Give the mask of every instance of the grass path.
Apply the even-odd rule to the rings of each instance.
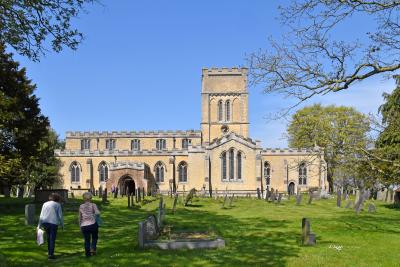
[[[400,266],[400,210],[391,208],[384,203],[376,202],[377,213],[369,214],[364,210],[358,217],[352,209],[336,208],[334,199],[316,201],[311,205],[303,204],[297,207],[293,199],[278,205],[259,200],[249,199],[241,199],[234,201],[232,208],[222,209],[219,201],[208,199],[196,199],[191,207],[179,206],[175,215],[171,213],[172,199],[167,199],[167,210],[166,221],[176,229],[204,230],[212,229],[226,240],[226,248],[214,250],[201,250],[163,251],[154,249],[140,250],[137,245],[137,226],[139,221],[145,219],[149,213],[155,213],[158,204],[157,200],[140,208],[128,209],[126,205],[126,199],[111,199],[109,204],[103,205],[98,201],[104,223],[100,229],[100,233],[97,256],[88,259],[84,257],[82,236],[79,230],[77,219],[77,208],[81,201],[76,201],[67,205],[64,212],[66,228],[64,231],[59,230],[56,244],[57,261],[47,262],[47,245],[39,247],[35,242],[35,226],[24,226],[24,205],[30,200],[8,199],[0,198],[0,266],[222,266],[391,266]],[[317,245],[311,248],[299,245],[302,216],[311,220],[311,230],[317,235]],[[37,212],[41,211],[38,205]]]

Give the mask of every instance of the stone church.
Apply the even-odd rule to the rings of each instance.
[[[305,191],[311,187],[325,189],[326,181],[326,170],[321,151],[317,148],[312,150],[300,149],[281,149],[261,148],[261,141],[250,139],[249,134],[248,105],[247,68],[203,68],[202,73],[201,103],[202,117],[199,130],[155,131],[67,132],[65,150],[55,150],[56,156],[62,161],[61,171],[63,188],[74,191],[101,187],[110,190],[112,186],[118,187],[120,193],[124,194],[129,189],[144,188],[146,192],[156,189],[166,194],[169,190],[187,191],[193,188],[207,193],[228,190],[237,194],[255,193],[258,188],[264,191],[272,188],[284,193],[294,193],[298,190]]]

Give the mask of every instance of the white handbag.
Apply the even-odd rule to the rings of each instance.
[[[44,231],[42,229],[38,228],[37,229],[37,239],[36,241],[39,246],[43,244],[44,242]]]

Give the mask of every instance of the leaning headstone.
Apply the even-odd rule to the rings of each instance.
[[[223,205],[222,203],[222,208],[225,208],[225,205],[228,197],[227,194],[226,194],[224,198]]]
[[[257,188],[257,198],[260,199],[261,199],[261,195],[260,188]]]
[[[308,219],[307,218],[303,218],[302,221],[302,244],[305,245],[315,245],[316,243],[316,241],[315,234],[311,233],[310,228],[310,223]]]
[[[302,194],[298,192],[296,196],[296,205],[300,205],[302,200]]]
[[[187,206],[190,201],[191,203],[195,194],[196,190],[195,188],[192,188],[186,198],[185,203],[184,205]]]
[[[340,189],[337,191],[337,207],[341,207],[341,203],[342,197],[341,198],[342,193]]]
[[[360,195],[358,200],[355,205],[355,210],[358,215],[361,210],[363,205],[363,204],[365,200],[368,195],[368,191],[366,191],[361,194]]]
[[[345,207],[347,209],[352,207],[353,205],[353,201],[351,200],[349,200]]]
[[[27,225],[31,225],[35,224],[35,205],[33,204],[29,204],[25,205],[25,224]]]
[[[176,193],[174,197],[174,199],[172,213],[175,214],[177,202],[178,200],[178,194]]]
[[[372,203],[370,203],[368,207],[368,212],[370,213],[372,213],[376,212],[376,208],[374,204]]]

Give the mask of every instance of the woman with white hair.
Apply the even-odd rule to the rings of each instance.
[[[91,202],[92,196],[91,192],[85,192],[83,195],[84,203],[80,205],[79,212],[79,223],[82,233],[84,237],[84,241],[85,251],[86,257],[90,257],[92,255],[96,255],[96,248],[98,237],[98,225],[96,221],[96,216],[100,214],[100,212],[97,207],[97,205]]]

